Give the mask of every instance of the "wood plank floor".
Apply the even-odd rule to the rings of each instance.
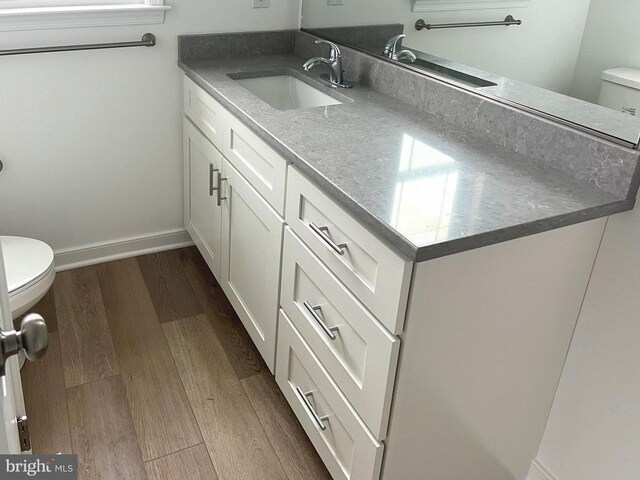
[[[331,479],[246,332],[196,248],[186,248],[88,267],[58,274],[52,290],[34,310],[52,320],[49,352],[41,361],[24,365],[22,379],[34,453],[78,453],[80,480],[140,479],[155,480],[263,480]]]
[[[56,316],[59,311],[60,321],[58,325],[66,386],[70,388],[114,375],[119,373],[119,367],[108,325],[102,296],[96,271],[93,267],[59,273],[52,291],[57,292],[55,303]],[[43,317],[49,320],[49,316],[44,312]]]

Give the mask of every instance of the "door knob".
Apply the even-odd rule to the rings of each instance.
[[[28,360],[34,361],[42,357],[46,352],[48,345],[48,335],[46,323],[40,315],[36,314],[29,314],[22,319],[20,331],[0,331],[0,353],[2,354],[0,358],[0,376],[5,376],[5,365],[8,358],[22,351]]]

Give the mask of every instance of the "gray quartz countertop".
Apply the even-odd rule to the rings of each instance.
[[[180,62],[180,66],[189,77],[235,115],[297,168],[308,176],[329,196],[396,251],[415,261],[424,261],[632,209],[635,201],[617,197],[553,168],[543,167],[531,158],[504,148],[467,130],[400,102],[363,85],[338,92],[320,84],[318,77],[322,67],[305,74],[301,67],[304,59],[292,55],[269,55],[209,61]],[[338,105],[295,110],[277,110],[255,96],[230,77],[277,75],[289,73],[343,101]]]

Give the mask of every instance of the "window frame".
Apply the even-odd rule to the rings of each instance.
[[[160,24],[164,22],[165,14],[171,7],[164,4],[164,0],[130,0],[127,4],[120,0],[59,0],[0,0],[0,31],[11,31],[106,26]]]

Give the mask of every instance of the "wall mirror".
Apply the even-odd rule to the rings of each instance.
[[[547,117],[627,146],[637,146],[640,134],[640,37],[637,33],[640,16],[637,0],[308,0],[304,0],[301,24],[302,29],[475,92]]]

